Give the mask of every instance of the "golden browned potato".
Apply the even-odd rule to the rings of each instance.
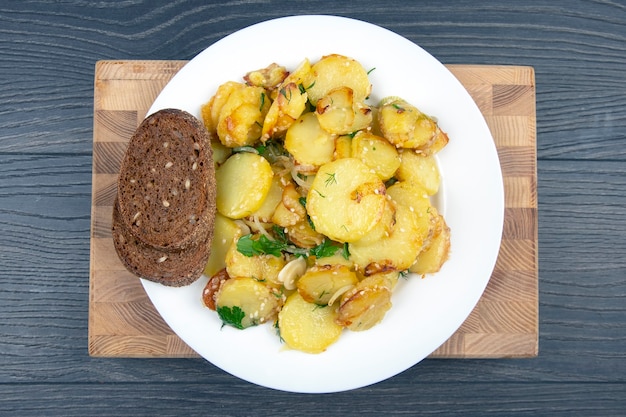
[[[349,267],[339,264],[334,265],[314,266],[306,271],[300,278],[297,283],[298,290],[305,301],[321,305],[332,304],[342,293],[347,291],[356,285],[358,281],[356,274]]]
[[[438,191],[441,180],[439,171],[435,157],[431,155],[424,155],[405,148],[400,154],[401,163],[395,175],[399,180],[421,185],[429,195],[435,195]]]
[[[290,83],[295,83],[301,91],[306,92],[315,82],[311,64],[308,58],[305,58],[296,68],[296,69],[289,74],[283,82],[282,85],[286,85]]]
[[[333,160],[345,158],[350,158],[352,155],[352,139],[350,135],[343,135],[336,138],[335,143],[335,150],[333,156]]]
[[[255,325],[273,321],[277,314],[280,307],[279,297],[277,297],[273,290],[262,283],[252,278],[244,277],[235,277],[225,280],[215,298],[216,310],[220,318],[224,323],[240,329],[248,328]]]
[[[312,303],[306,302],[298,292],[294,292],[287,299],[278,315],[278,326],[281,337],[289,347],[308,353],[321,353],[338,340],[343,330],[341,326],[335,322],[337,315],[337,309],[331,306],[322,307]]]
[[[272,222],[282,227],[286,227],[293,226],[305,220],[306,218],[306,210],[300,201],[300,196],[293,183],[288,183],[283,189],[281,201],[278,203],[272,216]]]
[[[322,128],[329,133],[341,135],[352,133],[365,128],[371,123],[372,117],[372,113],[370,107],[363,102],[355,100],[353,90],[347,87],[339,87],[330,91],[324,96],[317,101],[316,109],[315,113]]]
[[[371,85],[369,81],[367,72],[359,62],[351,58],[337,54],[331,54],[323,57],[311,66],[312,78],[312,84],[306,88],[310,100],[315,106],[318,100],[325,96],[332,90],[339,87],[347,87],[353,90],[354,97],[356,102],[364,102],[371,92]]]
[[[318,120],[314,113],[305,113],[294,122],[289,128],[286,133],[284,143],[285,148],[293,157],[298,165],[318,167],[332,160],[335,147],[335,136],[321,128]]]
[[[425,236],[423,250],[430,244],[430,239],[437,233],[437,229],[442,227],[438,220],[438,211],[431,203],[427,193],[420,185],[404,181],[397,182],[387,189],[388,196],[398,204],[403,205],[419,217],[419,223],[422,227],[421,232]]]
[[[368,277],[358,283],[355,288],[345,293],[342,298],[336,321],[340,325],[346,327],[353,331],[360,331],[367,330],[380,322],[384,317],[392,305],[391,300],[391,282],[383,275]]]
[[[395,217],[396,213],[395,204],[389,198],[385,203],[382,217],[372,230],[357,241],[359,245],[374,245],[391,234],[396,221]]]
[[[287,130],[302,114],[306,108],[308,98],[306,92],[302,93],[299,88],[295,83],[290,83],[279,88],[277,94],[276,98],[272,103],[263,122],[262,135],[261,140],[265,141],[270,138],[274,138],[284,134]]]
[[[423,146],[415,148],[415,151],[421,153],[425,155],[433,155],[441,150],[448,144],[449,140],[448,135],[444,132],[437,125],[435,136],[431,142]]]
[[[312,248],[323,243],[325,237],[320,233],[313,230],[309,222],[304,220],[294,225],[286,228],[286,233],[289,238],[289,240],[299,247],[304,248]]]
[[[399,181],[387,188],[387,195],[391,197],[391,199],[397,203],[408,207],[411,211],[416,212],[419,216],[430,214],[432,206],[427,192],[420,184],[406,181]]]
[[[361,160],[368,166],[375,171],[378,176],[384,181],[393,177],[401,162],[400,157],[396,148],[383,138],[367,131],[360,131],[353,138],[351,144],[351,156]]]
[[[290,74],[285,67],[272,62],[268,67],[248,72],[244,77],[243,77],[247,85],[252,86],[262,87],[267,90],[273,90]]]
[[[216,310],[216,297],[224,282],[230,278],[225,268],[223,268],[210,277],[208,281],[203,290],[202,297],[203,302],[205,306],[212,310]]]
[[[396,221],[389,235],[371,243],[362,243],[358,241],[349,244],[351,259],[365,275],[371,275],[382,272],[397,271],[403,271],[409,268],[414,262],[418,254],[422,249],[430,230],[430,218],[422,218],[403,205],[396,205],[395,219]]]
[[[201,108],[201,116],[206,128],[213,137],[217,138],[217,128],[221,111],[230,96],[235,91],[244,88],[246,84],[230,81],[219,86],[216,92],[207,103],[204,104]]]
[[[261,87],[246,86],[233,90],[220,110],[217,125],[217,134],[221,142],[228,147],[238,147],[251,145],[260,139],[265,116],[270,108],[271,101],[266,90]]]
[[[423,113],[414,106],[400,98],[395,97],[391,97],[382,100],[377,114],[378,118],[378,126],[384,137],[395,146],[399,148],[419,148],[427,146],[434,140],[437,130],[437,125],[433,119]]]
[[[437,219],[440,224],[439,233],[432,237],[428,247],[417,256],[417,260],[408,270],[423,276],[427,274],[438,272],[448,258],[450,249],[450,229],[445,222],[444,217],[438,214]]]
[[[363,237],[376,226],[383,214],[386,198],[384,185],[378,176],[374,173],[360,160],[353,158],[344,158],[325,164],[320,168],[307,195],[307,211],[317,231],[339,242],[353,242]]]
[[[270,164],[264,157],[251,153],[244,152],[234,154],[221,166],[216,171],[217,192],[216,203],[218,212],[229,218],[236,219],[247,217],[261,207],[271,187],[274,174]]]

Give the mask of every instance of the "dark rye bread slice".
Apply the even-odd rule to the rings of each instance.
[[[112,232],[114,245],[119,257],[127,269],[135,275],[167,286],[178,287],[191,284],[200,277],[209,258],[212,235],[212,230],[197,244],[180,251],[165,251],[146,245],[133,236],[125,226],[120,216],[118,200],[116,199],[113,209],[112,224]]]
[[[177,251],[204,241],[214,222],[216,190],[215,173],[209,136],[203,124],[191,114],[177,109],[164,109],[151,114],[142,122],[129,142],[120,170],[118,182],[118,191],[120,218],[130,233],[145,244],[162,250]]]

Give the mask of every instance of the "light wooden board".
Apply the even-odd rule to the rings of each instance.
[[[467,89],[481,110],[491,130],[499,155],[505,184],[505,216],[503,238],[498,260],[486,290],[473,312],[453,336],[430,356],[444,358],[481,358],[530,357],[538,355],[538,265],[535,88],[534,71],[532,67],[451,65],[447,66]],[[88,347],[90,355],[101,357],[191,357],[198,356],[167,326],[151,303],[138,279],[124,269],[114,250],[110,233],[112,204],[114,199],[117,174],[126,143],[160,91],[187,61],[99,61],[95,67],[93,162]]]

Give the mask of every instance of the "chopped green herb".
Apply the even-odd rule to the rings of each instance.
[[[270,164],[274,164],[280,157],[287,155],[287,153],[284,148],[279,142],[272,140],[268,140],[262,145],[256,147],[260,155],[267,159]]]
[[[292,94],[291,90],[286,90],[285,88],[281,88],[279,91],[281,95],[283,95],[288,102],[290,102],[291,98],[292,98]]]
[[[339,249],[337,246],[335,246],[331,240],[326,238],[321,244],[315,247],[310,250],[310,254],[318,258],[333,256]]]
[[[285,231],[285,229],[277,225],[273,225],[272,227],[272,231],[276,234],[279,240],[284,243],[287,243],[288,241]]]
[[[272,240],[264,235],[260,235],[257,239],[253,239],[253,235],[250,234],[240,237],[237,243],[237,250],[244,255],[249,257],[267,254],[279,257],[284,252],[290,253],[297,256],[314,256],[318,258],[326,257],[334,255],[340,248],[335,245],[330,239],[325,239],[321,244],[309,249],[301,248],[289,242],[282,230],[276,240]]]
[[[376,69],[376,67],[374,67],[370,69],[367,73],[368,75]]]
[[[307,215],[307,220],[309,225],[313,231],[316,231],[316,229],[315,225],[310,217],[310,216]]]
[[[315,191],[320,197],[325,198],[327,197],[316,189],[313,189],[313,191]]]
[[[259,111],[262,111],[264,106],[265,100],[265,93],[261,93],[261,101],[260,99],[261,103],[260,106]]]
[[[274,328],[276,329],[276,333],[279,338],[280,342],[283,343],[284,343],[284,340],[281,335],[280,328],[278,320],[277,319],[274,323]]]
[[[327,187],[330,185],[335,184],[337,183],[336,174],[334,173],[326,173],[327,177],[325,180],[325,183]]]
[[[263,234],[257,240],[253,239],[251,234],[248,234],[239,238],[237,242],[237,250],[244,255],[250,257],[255,255],[270,254],[279,257],[282,255],[281,250],[284,246],[284,243],[271,240]]]
[[[242,321],[245,316],[245,312],[238,306],[229,307],[227,306],[217,307],[217,312],[224,325],[230,325],[238,329],[244,329]]]
[[[348,260],[350,256],[349,248],[349,244],[346,242],[344,242],[343,247],[342,255],[344,258],[344,259]]]
[[[397,182],[398,182],[398,179],[394,177],[391,178],[385,182],[385,187],[388,188]]]

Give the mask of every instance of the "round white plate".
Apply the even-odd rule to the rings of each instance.
[[[436,202],[451,229],[451,256],[440,272],[424,279],[413,275],[401,280],[392,297],[393,306],[380,324],[365,332],[345,331],[340,340],[323,353],[314,355],[287,349],[280,341],[272,325],[264,325],[242,331],[223,326],[216,313],[202,306],[201,297],[206,277],[187,287],[172,288],[142,280],[143,286],[156,308],[171,328],[193,349],[217,367],[244,380],[263,386],[286,391],[316,393],[344,391],[369,385],[389,378],[415,365],[445,342],[461,325],[477,303],[488,282],[497,258],[502,233],[504,206],[502,176],[494,142],[482,115],[464,87],[441,63],[414,43],[388,30],[365,22],[339,17],[314,15],[282,18],[256,24],[226,37],[207,48],[181,69],[158,96],[149,113],[168,107],[183,109],[200,117],[200,106],[212,96],[219,85],[229,80],[240,81],[247,71],[263,68],[274,62],[293,69],[305,58],[315,61],[324,55],[335,53],[352,57],[362,63],[366,70],[372,69],[370,79],[373,86],[371,104],[388,95],[400,96],[437,119],[450,138],[448,146],[437,155],[442,177],[442,187]]]

